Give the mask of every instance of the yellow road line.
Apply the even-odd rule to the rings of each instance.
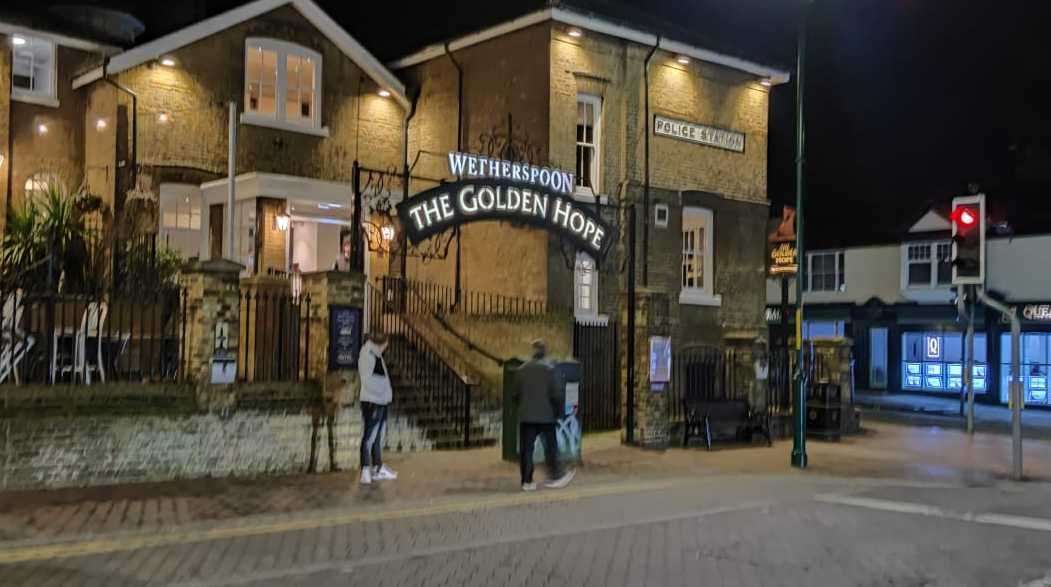
[[[671,480],[611,484],[535,493],[500,496],[478,501],[458,502],[401,510],[361,511],[330,515],[323,518],[309,518],[189,530],[179,530],[157,534],[88,539],[54,544],[32,545],[5,549],[0,546],[0,564],[7,564],[88,556],[197,542],[211,541],[339,526],[354,523],[412,518],[454,513],[462,513],[533,504],[566,502],[587,498],[664,489],[676,484]]]

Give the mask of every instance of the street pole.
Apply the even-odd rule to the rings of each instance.
[[[1010,405],[1012,413],[1012,453],[1013,457],[1012,478],[1017,481],[1021,481],[1023,477],[1021,413],[1023,400],[1023,390],[1021,380],[1020,352],[1021,334],[1020,320],[1015,312],[1002,303],[986,295],[984,290],[980,290],[978,296],[985,304],[999,312],[1010,320],[1012,337],[1011,354],[1011,375],[1009,387],[1010,399]]]
[[[228,129],[228,193],[225,218],[226,225],[225,230],[226,236],[223,249],[225,259],[237,260],[234,256],[236,249],[234,243],[236,232],[234,224],[235,218],[235,194],[237,138],[237,102],[230,101],[228,107],[229,112]]]
[[[804,84],[807,23],[812,0],[804,0],[798,37],[796,79],[797,88],[796,131],[797,135],[796,156],[796,243],[798,266],[796,281],[796,335],[797,363],[795,372],[796,384],[795,411],[793,419],[793,447],[791,455],[791,465],[802,469],[807,466],[806,441],[806,392],[804,348],[802,338],[804,309],[803,294],[803,284],[806,277],[806,268],[804,242],[804,156],[805,148],[804,97]]]
[[[975,293],[976,289],[973,285],[968,287],[969,308],[966,345],[966,358],[964,382],[966,386],[967,400],[967,433],[973,436],[975,427],[974,416],[974,387],[973,374],[975,361],[974,360],[974,323],[975,307],[978,301]]]

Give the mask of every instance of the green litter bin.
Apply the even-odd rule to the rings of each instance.
[[[559,460],[566,464],[575,464],[581,461],[581,427],[579,417],[579,402],[580,364],[574,360],[552,362],[556,379],[562,391],[565,406],[563,414],[556,426],[556,438],[558,442]],[[512,398],[515,384],[517,369],[525,362],[519,359],[512,359],[504,363],[503,419],[502,456],[504,460],[517,462],[519,450],[518,406]],[[534,462],[540,463],[544,461],[543,444],[538,441],[534,448]]]

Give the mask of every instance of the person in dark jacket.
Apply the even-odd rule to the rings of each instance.
[[[546,347],[542,340],[533,341],[533,358],[518,368],[513,398],[519,407],[520,468],[522,491],[535,491],[536,485],[533,481],[533,453],[537,437],[541,437],[549,478],[546,487],[557,488],[565,487],[574,478],[575,470],[563,472],[558,462],[555,429],[557,420],[564,410],[564,399],[558,387],[553,367],[546,360]]]

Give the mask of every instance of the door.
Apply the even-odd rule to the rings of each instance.
[[[211,259],[223,259],[224,212],[224,206],[221,204],[213,204],[209,206],[209,255]]]
[[[888,340],[888,333],[887,328],[871,328],[869,332],[870,333],[869,348],[870,355],[869,360],[869,386],[873,389],[879,389],[883,390],[887,389],[888,375],[888,350],[887,346]]]

